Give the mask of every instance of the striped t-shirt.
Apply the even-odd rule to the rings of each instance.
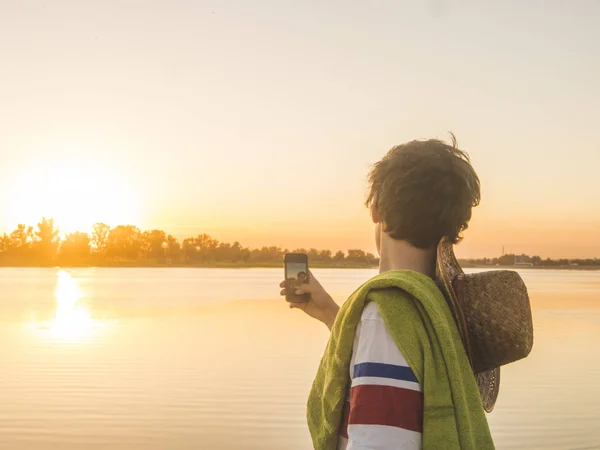
[[[378,311],[376,303],[367,303],[356,331],[350,368],[351,387],[349,392],[339,433],[338,450],[416,450],[422,448],[423,394],[417,379],[394,341]]]

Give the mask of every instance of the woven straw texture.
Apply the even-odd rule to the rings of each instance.
[[[438,246],[437,261],[437,282],[445,296],[451,309],[476,378],[484,407],[487,412],[492,411],[499,392],[500,376],[500,366],[522,359],[530,353],[533,343],[533,326],[530,305],[526,287],[518,273],[511,271],[491,271],[466,275],[459,266],[453,251],[453,244],[444,238]]]
[[[530,353],[533,343],[533,329],[531,311],[526,288],[520,276],[515,271],[492,271],[469,275],[460,275],[454,280],[453,286],[466,322],[470,345],[474,373],[480,373],[522,359]]]

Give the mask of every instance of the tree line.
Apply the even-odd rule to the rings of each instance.
[[[4,233],[0,238],[0,266],[146,266],[150,265],[183,266],[238,265],[269,266],[282,264],[284,254],[290,250],[274,246],[265,246],[261,248],[251,248],[243,246],[237,241],[232,243],[221,242],[204,233],[180,241],[164,231],[155,229],[143,231],[133,225],[120,225],[113,228],[100,222],[94,225],[90,234],[79,231],[61,234],[53,219],[43,218],[35,228],[20,223],[10,234]],[[506,266],[523,265],[539,267],[600,267],[600,258],[576,259],[543,259],[539,256],[507,254],[497,258],[460,259],[463,266]],[[346,252],[341,251],[319,250],[313,248],[291,250],[308,254],[311,265],[338,267],[372,267],[378,265],[378,258],[360,249],[350,249]]]
[[[555,268],[560,267],[574,267],[578,266],[585,267],[600,267],[600,259],[596,258],[566,259],[567,258],[557,259],[552,259],[548,258],[544,259],[539,256],[535,256],[510,254],[506,254],[496,258],[468,259],[459,261],[464,265],[489,266],[522,266]]]
[[[143,231],[133,225],[120,225],[113,228],[100,222],[94,225],[90,234],[79,231],[61,234],[53,219],[44,218],[34,227],[19,224],[15,230],[0,237],[0,266],[52,266],[57,265],[70,266],[137,265],[208,266],[217,264],[224,265],[267,265],[282,264],[284,254],[290,250],[275,246],[252,248],[242,246],[238,241],[231,243],[221,242],[204,233],[180,241],[164,231],[155,229]],[[346,253],[339,251],[335,253],[330,250],[319,250],[314,249],[293,249],[293,251],[307,253],[311,264],[330,266],[346,266],[369,267],[378,265],[378,259],[372,254],[359,249],[349,249]]]

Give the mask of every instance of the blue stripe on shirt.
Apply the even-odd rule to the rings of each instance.
[[[366,377],[374,377],[387,378],[413,382],[418,382],[410,367],[393,365],[388,364],[367,362],[354,365],[354,374],[353,378]]]

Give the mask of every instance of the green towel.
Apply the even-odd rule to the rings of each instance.
[[[475,379],[450,310],[443,295],[432,279],[421,273],[410,271],[392,271],[380,274],[366,283],[355,292],[340,309],[308,399],[307,412],[308,423],[315,450],[333,450],[337,448],[338,434],[349,381],[349,367],[352,354],[355,332],[365,305],[370,301],[377,303],[379,312],[392,336],[413,371],[424,392],[423,450],[439,449],[486,450],[494,447]]]

